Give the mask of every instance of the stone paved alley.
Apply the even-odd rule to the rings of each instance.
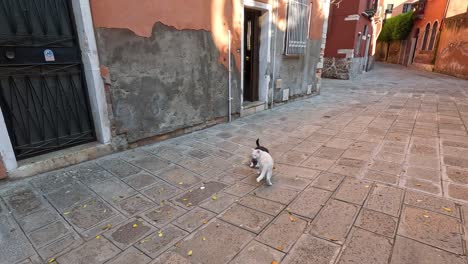
[[[286,263],[430,264],[435,263],[466,264],[468,215],[468,82],[443,75],[415,71],[396,66],[377,65],[376,69],[355,81],[324,80],[321,95],[191,134],[107,157],[43,175],[17,181],[0,183],[0,263],[58,263],[62,264],[91,263],[215,263],[261,264]],[[247,160],[257,137],[269,148],[276,162],[272,187],[256,184],[255,171],[247,167]]]

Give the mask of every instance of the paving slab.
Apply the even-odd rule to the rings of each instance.
[[[109,202],[115,202],[120,201],[133,195],[136,194],[136,191],[128,185],[119,179],[113,178],[101,182],[95,183],[90,185],[90,188],[97,193],[104,199]]]
[[[172,223],[182,229],[188,232],[192,232],[199,227],[203,225],[208,223],[212,218],[216,216],[216,214],[202,208],[196,207],[184,215],[177,218],[178,219],[172,222]]]
[[[137,190],[140,190],[148,187],[154,184],[162,182],[156,177],[149,173],[145,171],[142,171],[127,177],[123,179],[123,181],[133,188]]]
[[[105,237],[112,241],[112,243],[119,247],[119,248],[123,250],[129,247],[136,242],[142,239],[152,233],[156,231],[156,229],[145,221],[141,219],[131,219],[118,226],[111,229],[104,233]]]
[[[439,213],[460,218],[460,213],[458,209],[456,204],[452,201],[435,196],[413,191],[407,191],[405,197],[404,203],[412,206],[417,207]]]
[[[121,253],[113,259],[108,262],[105,263],[108,264],[130,264],[128,263],[137,264],[146,264],[150,262],[152,258],[150,258],[143,253],[137,249],[133,247],[131,247]]]
[[[310,225],[310,234],[314,235],[333,242],[338,243],[344,243],[348,233],[356,217],[359,210],[358,206],[340,201],[331,199],[327,203]]]
[[[133,164],[150,172],[155,173],[156,173],[169,166],[170,166],[171,162],[165,161],[150,154],[142,152],[143,151],[138,151],[138,153],[130,153],[122,157],[125,159],[132,164]]]
[[[244,196],[256,188],[256,186],[251,185],[243,183],[237,183],[227,188],[224,192],[240,197]]]
[[[320,172],[319,170],[315,170],[313,169],[295,166],[293,166],[286,164],[275,164],[275,166],[276,170],[274,172],[279,174],[284,175],[295,177],[299,177],[313,180],[317,177]]]
[[[355,223],[355,226],[359,227],[366,230],[385,236],[392,238],[395,234],[398,223],[398,218],[379,212],[370,210],[363,208]]]
[[[350,234],[350,238],[337,264],[359,263],[362,264],[384,264],[388,263],[391,253],[393,243],[391,239],[373,233],[362,229],[357,228]]]
[[[281,187],[282,186],[276,185],[275,184],[271,186],[266,186],[264,185],[259,187],[251,193],[254,195],[265,199],[266,199],[284,204],[287,204],[291,202],[299,193],[299,191],[294,190]]]
[[[433,246],[456,254],[463,254],[462,232],[460,221],[455,218],[425,210],[406,206],[402,214],[398,230],[398,234]]]
[[[33,245],[37,248],[39,248],[46,245],[59,238],[71,232],[70,231],[69,227],[62,221],[58,221],[47,225],[28,234],[29,237]]]
[[[103,263],[120,253],[119,249],[109,241],[106,239],[101,237],[100,239],[94,239],[88,242],[66,254],[56,259],[58,263],[77,264]]]
[[[253,241],[247,245],[230,263],[233,264],[246,264],[269,263],[274,263],[276,260],[276,263],[280,263],[283,257],[284,257],[284,253],[281,252],[270,247],[264,245],[256,241]]]
[[[404,193],[404,190],[390,186],[383,185],[379,184],[375,184],[366,202],[365,207],[370,209],[388,214],[397,217],[399,216],[400,209]]]
[[[298,264],[307,263],[326,264],[333,263],[339,253],[340,247],[337,245],[321,239],[312,236],[308,234],[303,234],[299,239],[285,259],[282,263],[289,264]]]
[[[12,195],[5,198],[5,200],[12,213],[17,217],[21,217],[41,209],[48,205],[41,197],[38,193],[28,188],[28,189],[21,190]]]
[[[89,189],[85,186],[81,184],[73,184],[75,185],[66,186],[48,194],[47,197],[50,203],[58,210],[62,212],[66,209],[71,207],[77,204],[85,201],[97,196]]]
[[[179,166],[169,166],[158,173],[157,176],[167,182],[168,182],[173,185],[183,189],[187,189],[200,182],[201,180],[196,174],[190,171]]]
[[[185,213],[187,211],[182,208],[175,205],[168,204],[164,204],[164,205],[154,209],[147,211],[143,216],[148,222],[156,226],[161,228],[175,219],[176,219]]]
[[[356,204],[361,205],[363,204],[372,186],[372,183],[368,181],[360,180],[353,178],[346,178],[342,183],[339,188],[336,192],[333,198],[347,202]]]
[[[232,195],[222,192],[221,192],[211,196],[211,199],[206,199],[204,203],[203,201],[199,206],[210,211],[218,214],[222,212],[239,199],[237,196]]]
[[[220,215],[220,219],[237,226],[258,234],[273,218],[272,216],[263,213],[249,208],[241,205],[235,204],[230,208]]]
[[[132,196],[120,201],[116,202],[115,201],[116,208],[117,207],[126,215],[130,217],[143,212],[153,207],[158,205],[142,195],[138,194],[133,196]]]
[[[187,264],[200,263],[195,261],[189,256],[187,255],[182,255],[178,253],[171,250],[167,251],[157,258],[152,262],[150,264]]]
[[[326,203],[332,194],[331,192],[317,188],[309,187],[298,196],[295,201],[292,202],[289,207],[290,212],[308,218],[313,219]]]
[[[99,165],[113,174],[118,177],[121,178],[127,177],[139,173],[142,169],[132,165],[119,158],[115,157],[117,158],[108,158],[102,159],[97,161]]]
[[[24,232],[28,233],[44,226],[53,222],[55,222],[60,219],[60,217],[56,210],[50,207],[45,207],[38,211],[36,211],[23,217],[17,218],[18,223],[24,231]]]
[[[5,263],[14,263],[22,260],[35,254],[35,252],[32,246],[29,242],[28,239],[17,225],[12,217],[3,215],[0,215],[0,237],[3,239],[0,239],[0,251],[1,261]]]
[[[191,253],[190,260],[196,263],[217,263],[221,264],[229,262],[236,255],[254,238],[254,235],[250,232],[219,220],[214,220],[186,238],[177,245],[175,252],[185,257]]]
[[[319,175],[319,176],[312,184],[312,186],[330,191],[334,191],[340,184],[345,177],[344,175],[337,174],[328,172],[324,172]]]
[[[188,233],[184,231],[179,228],[172,225],[169,225],[153,233],[149,236],[142,239],[136,244],[136,247],[146,254],[152,258],[155,258],[163,253],[163,252],[171,247],[177,242],[186,236]]]
[[[458,255],[421,243],[417,241],[400,236],[396,236],[396,239],[390,264],[441,264],[445,263],[456,264],[466,264],[466,257]]]
[[[79,246],[84,242],[76,233],[71,233],[37,250],[42,259],[46,260],[55,259],[59,256],[62,255]]]
[[[203,201],[206,199],[211,198],[213,194],[215,194],[225,188],[227,185],[223,183],[215,181],[211,181],[203,184],[202,186],[193,188],[174,199],[174,201],[184,207],[188,208],[199,205]]]
[[[75,206],[68,209],[63,212],[63,217],[79,231],[83,231],[88,229],[116,215],[116,211],[111,207],[101,200],[93,198],[93,199],[85,201],[80,203]]]
[[[157,183],[145,189],[141,190],[141,192],[149,198],[156,203],[160,204],[160,203],[169,199],[177,195],[182,192],[182,190],[169,184],[162,181],[158,181]]]
[[[252,195],[248,195],[244,197],[239,201],[239,204],[264,213],[275,216],[279,214],[284,208],[285,206],[279,203],[264,199]]]
[[[283,252],[288,252],[297,240],[303,233],[307,225],[306,221],[296,216],[291,215],[287,213],[283,213],[276,217],[273,221],[256,239],[260,242]]]

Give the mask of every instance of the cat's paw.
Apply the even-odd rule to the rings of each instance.
[[[256,178],[256,181],[259,182],[261,181],[261,178]]]
[[[271,181],[267,181],[267,184],[268,186],[272,186],[273,185]]]

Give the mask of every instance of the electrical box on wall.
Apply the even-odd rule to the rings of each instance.
[[[282,101],[288,101],[289,99],[289,89],[285,89],[284,88],[283,93]]]
[[[282,88],[282,83],[283,83],[282,79],[276,79],[275,83],[275,87],[278,89]]]
[[[307,87],[307,95],[310,95],[312,92],[312,84],[309,84]]]

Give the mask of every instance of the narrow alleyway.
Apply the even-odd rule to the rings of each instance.
[[[53,263],[67,264],[84,263],[149,263],[153,264],[174,263],[259,263],[319,263],[466,264],[468,215],[468,82],[443,75],[410,70],[400,66],[378,65],[374,71],[364,74],[357,81],[324,80],[321,95],[282,106],[278,108],[157,144],[120,153],[59,171],[14,182],[0,182],[0,264]],[[272,188],[255,182],[256,171],[247,167],[248,157],[257,137],[269,149],[276,161]]]

